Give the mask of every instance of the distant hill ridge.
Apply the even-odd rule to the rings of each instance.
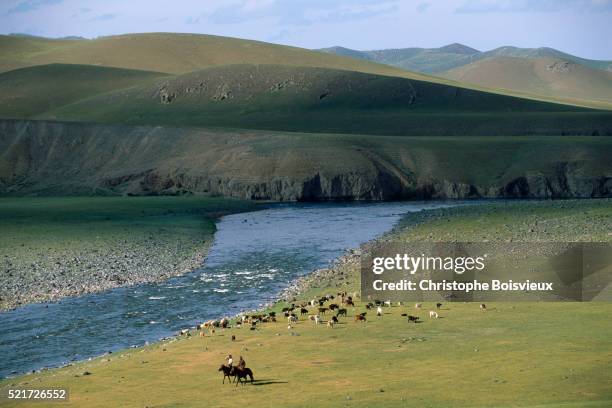
[[[497,56],[528,58],[555,58],[575,62],[594,69],[612,71],[612,61],[586,59],[576,56],[548,47],[534,48],[522,48],[510,46],[505,46],[484,52],[459,43],[455,43],[437,48],[426,48],[412,47],[396,49],[385,49],[361,51],[338,46],[320,49],[319,51],[377,62],[391,65],[408,70],[426,73],[438,73],[462,66],[481,59]]]

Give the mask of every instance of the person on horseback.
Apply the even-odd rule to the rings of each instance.
[[[232,368],[233,364],[233,359],[231,354],[228,354],[228,355],[225,360],[226,360],[226,365],[230,368]]]
[[[239,359],[238,365],[237,367],[242,370],[244,370],[246,367],[246,363],[242,356],[240,356]]]

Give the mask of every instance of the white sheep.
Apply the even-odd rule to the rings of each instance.
[[[383,312],[382,307],[378,306],[377,308],[376,315],[378,316],[382,316]]]
[[[429,313],[429,317],[432,318],[436,318],[436,320],[439,316],[438,313],[434,311],[430,311]]]

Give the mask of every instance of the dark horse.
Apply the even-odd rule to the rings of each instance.
[[[247,376],[250,377],[250,380],[252,384],[254,380],[252,369],[246,367],[242,368],[235,366],[230,369],[229,375],[234,376],[237,378],[236,386],[238,386],[238,383],[242,382],[242,379],[244,379],[243,386],[247,381]]]
[[[232,373],[233,368],[225,365],[221,365],[218,370],[218,371],[223,372],[224,377],[223,378],[223,385],[226,377],[230,380],[230,384],[232,381],[232,376],[234,376],[236,375]]]

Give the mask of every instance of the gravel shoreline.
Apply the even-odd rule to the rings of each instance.
[[[202,265],[212,240],[204,242],[201,241],[174,243],[146,239],[125,241],[112,246],[65,253],[39,253],[34,262],[25,262],[5,254],[0,259],[0,272],[4,278],[0,281],[0,311],[6,311],[32,303],[53,302],[63,298],[100,292],[120,287],[159,282],[193,271]]]

